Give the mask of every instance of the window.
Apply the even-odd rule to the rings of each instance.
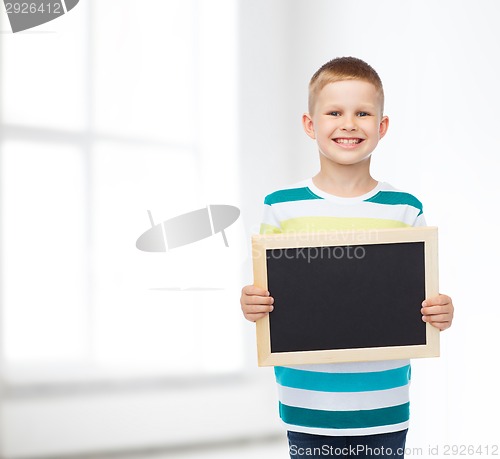
[[[239,309],[234,306],[241,284],[237,267],[246,255],[244,231],[238,222],[227,230],[228,250],[219,235],[164,253],[147,253],[136,250],[135,241],[150,226],[149,209],[156,223],[210,204],[238,205],[236,145],[236,15],[234,1],[219,0],[215,2],[151,0],[118,4],[111,0],[87,0],[61,18],[29,32],[1,35],[1,127],[0,139],[1,221],[2,349],[4,364],[12,378],[44,378],[35,368],[54,369],[50,377],[68,377],[70,367],[79,378],[87,369],[151,375],[221,374],[240,370],[244,364]]]

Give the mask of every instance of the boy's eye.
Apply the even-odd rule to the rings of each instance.
[[[329,113],[329,115],[334,116],[339,116],[341,115],[339,111],[333,111]]]
[[[358,112],[357,116],[362,117],[369,116],[369,113],[365,112]]]

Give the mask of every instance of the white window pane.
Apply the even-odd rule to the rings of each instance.
[[[84,126],[86,101],[85,84],[87,63],[85,46],[86,42],[85,24],[87,16],[87,2],[81,1],[75,9],[53,21],[47,23],[27,32],[13,34],[5,33],[1,35],[1,81],[2,116],[5,123],[12,124],[29,125],[59,129],[80,129]]]
[[[163,366],[165,349],[169,347],[171,334],[167,332],[168,317],[166,308],[155,304],[155,297],[149,289],[162,283],[162,277],[169,275],[165,271],[165,253],[147,253],[138,250],[135,245],[137,238],[151,226],[147,210],[151,210],[155,223],[160,223],[168,213],[177,214],[181,212],[183,202],[192,206],[199,191],[195,188],[193,172],[196,167],[191,152],[182,151],[172,152],[142,147],[132,147],[107,142],[98,144],[92,153],[92,222],[94,293],[95,345],[97,361],[107,366],[144,367]],[[177,315],[192,315],[192,308],[183,308]]]
[[[3,283],[4,333],[5,356],[8,361],[15,363],[31,362],[38,363],[81,359],[86,351],[86,319],[85,216],[84,185],[82,155],[78,149],[66,146],[37,144],[25,142],[5,142],[2,149],[1,175],[2,191],[1,211],[2,221]]]
[[[93,40],[95,82],[94,87],[95,102],[93,115],[97,131],[166,140],[177,143],[192,144],[198,115],[195,106],[194,81],[196,70],[194,66],[194,36],[195,17],[192,0],[144,0],[140,2],[121,2],[118,9],[115,0],[99,0],[94,3]]]
[[[104,142],[95,148],[92,161],[93,177],[92,219],[93,223],[93,272],[96,289],[94,295],[95,341],[96,359],[108,367],[166,374],[179,374],[207,372],[224,372],[242,368],[241,334],[238,325],[241,319],[234,286],[240,287],[240,282],[235,280],[239,273],[239,246],[227,249],[220,234],[192,244],[164,252],[150,253],[139,251],[135,245],[137,238],[151,226],[147,210],[151,210],[155,224],[176,216],[205,206],[202,193],[197,187],[196,165],[192,154],[185,151],[165,151],[143,147],[127,147]],[[230,232],[226,235],[231,242],[234,235]]]
[[[199,2],[200,27],[199,32],[199,69],[197,73],[199,92],[200,134],[199,139],[200,155],[202,162],[205,189],[215,199],[221,199],[227,195],[229,189],[238,191],[237,174],[227,172],[237,170],[237,156],[238,146],[237,142],[238,124],[237,97],[237,55],[238,51],[237,40],[237,3],[232,0],[212,0],[208,2]],[[221,139],[221,119],[225,135]]]

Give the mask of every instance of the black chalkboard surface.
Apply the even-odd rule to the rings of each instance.
[[[424,299],[437,293],[437,228],[416,228],[371,230],[369,240],[359,243],[361,236],[366,236],[366,231],[359,233],[355,231],[315,234],[254,236],[253,243],[255,284],[268,289],[275,300],[274,312],[257,323],[259,365],[272,365],[390,359],[435,356],[439,353],[438,335],[433,327],[422,321],[420,309]]]

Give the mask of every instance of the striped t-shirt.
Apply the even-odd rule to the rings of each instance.
[[[407,428],[409,421],[409,398],[410,360],[383,361],[306,365],[275,367],[275,373],[278,389],[280,417],[288,430],[321,435],[341,436],[348,435],[367,435],[399,431]],[[370,192],[359,197],[345,198],[334,196],[319,190],[310,178],[291,187],[271,193],[265,199],[265,209],[260,233],[304,232],[425,226],[425,222],[420,201],[410,194],[396,190],[391,185],[381,182]]]

